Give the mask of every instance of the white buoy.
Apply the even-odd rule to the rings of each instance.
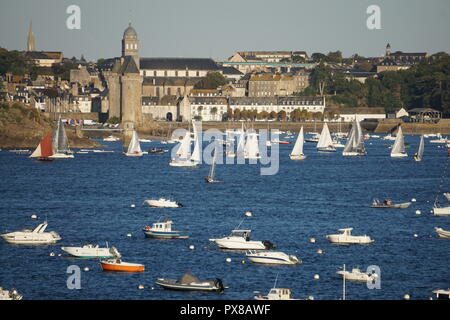
[[[135,204],[131,204],[130,206],[131,208],[135,208],[137,206]]]
[[[315,238],[310,238],[309,241],[311,243],[315,243],[316,242]]]
[[[415,211],[416,215],[420,215],[421,213],[421,211],[419,210],[417,210]]]
[[[149,288],[152,290],[154,290],[154,287]]]
[[[252,216],[252,212],[248,211],[246,213],[245,211],[245,216],[251,217]]]
[[[312,296],[308,296],[307,300],[314,300],[314,297]]]
[[[139,286],[138,284],[138,289],[140,290],[144,289],[144,285],[140,284]]]
[[[34,214],[32,215],[31,216],[32,219],[37,219],[37,215]]]
[[[62,256],[62,254],[58,254],[58,257]]]
[[[405,294],[403,297],[404,300],[409,300],[410,299],[410,295],[409,294]]]
[[[317,252],[317,254],[323,254],[323,250],[322,249],[318,249]]]
[[[416,200],[417,199],[413,198],[412,197],[411,202],[416,202]]]
[[[317,280],[317,279],[321,279],[320,278],[319,274],[315,274],[313,278]]]
[[[87,267],[86,266],[83,270],[86,272],[88,272],[90,269]]]
[[[133,234],[129,233],[128,232],[127,237],[132,237],[132,235]]]
[[[195,246],[194,245],[190,245],[189,248],[190,250],[194,250],[195,248]]]
[[[416,234],[412,235],[416,238],[419,236]]]
[[[227,263],[231,262],[231,258],[226,258],[226,262],[229,262]]]
[[[54,257],[52,256],[55,256],[55,253],[51,252],[50,255],[50,256]]]

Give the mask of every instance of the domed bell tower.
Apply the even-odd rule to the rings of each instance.
[[[125,30],[123,35],[122,44],[122,57],[128,56],[132,56],[139,70],[140,67],[139,58],[139,41],[135,29],[131,26],[131,22],[128,27]]]

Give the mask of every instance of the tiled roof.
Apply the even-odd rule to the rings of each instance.
[[[219,68],[215,62],[211,59],[207,58],[140,58],[140,65],[141,69],[160,70],[187,70],[185,69],[194,70],[218,70]]]

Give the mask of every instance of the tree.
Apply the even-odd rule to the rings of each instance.
[[[218,111],[217,107],[212,107],[210,111],[211,115],[213,115],[214,120],[215,118],[215,117]]]
[[[270,111],[269,118],[272,119],[276,119],[278,114],[274,111],[272,111],[271,113]]]
[[[226,84],[226,80],[224,76],[221,73],[217,72],[211,72],[209,73],[208,73],[206,77],[205,77],[194,85],[195,90],[196,89],[217,89],[217,88]]]

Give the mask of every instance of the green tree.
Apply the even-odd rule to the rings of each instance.
[[[206,77],[205,77],[194,85],[195,90],[196,89],[217,89],[217,88],[226,84],[226,80],[224,76],[221,73],[217,72],[211,72],[209,73],[208,73]]]

